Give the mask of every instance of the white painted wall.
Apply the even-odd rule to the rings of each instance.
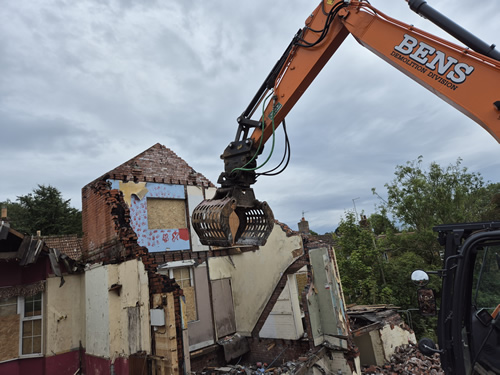
[[[302,240],[300,236],[287,237],[285,233],[280,226],[275,224],[274,228],[266,244],[256,251],[232,256],[231,260],[227,257],[209,258],[210,277],[212,281],[224,278],[230,278],[232,287],[236,321],[236,330],[243,335],[250,335],[257,321],[283,273],[295,259],[292,253],[295,250],[302,250]],[[301,256],[301,252],[296,256]]]
[[[60,287],[61,279],[58,277],[49,277],[46,282],[45,303],[45,326],[44,330],[45,334],[45,352],[48,356],[57,354],[74,349],[78,349],[81,341],[83,346],[85,346],[85,319],[84,315],[85,311],[85,278],[83,274],[77,275],[64,275],[65,283]]]
[[[113,359],[119,356],[123,355],[127,356],[138,351],[143,351],[150,352],[149,298],[147,273],[141,260],[130,260],[119,264],[108,266],[108,286],[115,284],[122,284],[119,297],[116,292],[109,292],[109,306],[110,324],[109,328],[110,336],[110,357]],[[137,312],[141,319],[136,322],[129,322],[130,314]]]
[[[108,266],[100,266],[90,269],[85,272],[85,278],[86,304],[85,308],[86,328],[86,352],[91,355],[109,358],[110,354],[109,325],[110,321],[109,312],[108,271]]]
[[[151,352],[150,343],[149,305],[148,277],[141,260],[130,260],[119,264],[94,267],[86,271],[85,276],[86,304],[85,308],[86,316],[86,350],[88,354],[113,359],[119,356],[127,356],[138,351]],[[109,290],[113,284],[121,284],[120,294]],[[140,318],[135,321],[129,322],[131,314],[136,314]]]
[[[278,300],[262,328],[258,337],[267,338],[295,340],[302,338],[304,332],[303,326],[302,324],[297,283],[295,275],[288,275],[287,283]]]

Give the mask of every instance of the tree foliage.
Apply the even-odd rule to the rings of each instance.
[[[423,157],[421,156],[416,160],[407,162],[406,165],[397,165],[395,173],[395,179],[390,183],[385,184],[387,191],[387,200],[383,206],[406,228],[421,231],[427,230],[438,224],[479,221],[488,212],[492,210],[491,193],[480,174],[468,172],[467,168],[461,166],[462,160],[458,159],[455,163],[443,168],[435,162],[431,163],[428,170],[423,169]]]
[[[335,235],[338,244],[336,251],[346,302],[360,304],[389,303],[408,311],[417,308],[416,289],[409,278],[414,269],[434,270],[442,268],[441,247],[437,241],[437,236],[432,228],[440,224],[500,219],[500,184],[485,183],[480,173],[471,173],[461,165],[461,159],[446,167],[442,167],[436,163],[431,163],[428,169],[423,168],[423,158],[419,156],[417,160],[396,166],[395,177],[390,183],[385,184],[387,191],[387,200],[382,199],[378,212],[365,219],[364,215],[358,224],[354,212],[346,212]],[[413,327],[418,336],[426,335],[432,337],[435,330],[436,318],[423,318],[417,314],[411,314]],[[439,294],[441,279],[431,278],[430,287]],[[372,192],[380,197],[373,188]]]
[[[372,304],[376,303],[379,293],[378,287],[380,278],[376,271],[381,271],[378,266],[380,262],[380,255],[374,245],[372,234],[358,225],[355,216],[353,212],[347,212],[334,236],[339,244],[338,251],[340,256],[337,257],[342,277],[342,282],[344,293],[349,303],[354,302],[360,304]]]
[[[82,218],[81,211],[70,206],[70,199],[64,200],[60,191],[56,188],[49,185],[39,185],[31,193],[17,197],[17,202],[13,202],[8,200],[1,205],[7,208],[11,226],[17,230],[34,236],[39,230],[42,235],[82,234]]]

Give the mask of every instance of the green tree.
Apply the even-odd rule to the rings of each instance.
[[[398,231],[395,224],[387,217],[387,213],[385,209],[382,209],[380,213],[375,213],[369,216],[369,221],[370,225],[375,235],[378,235],[390,233],[394,233]]]
[[[462,160],[443,168],[436,163],[431,163],[428,169],[423,168],[423,159],[421,155],[417,160],[396,167],[394,180],[386,184],[387,200],[381,198],[380,211],[357,223],[353,213],[347,213],[342,220],[337,233],[337,245],[338,262],[347,303],[391,303],[406,311],[417,307],[416,289],[410,280],[411,272],[416,269],[433,270],[442,268],[441,247],[437,241],[437,234],[431,229],[438,224],[500,219],[500,184],[485,183],[480,173],[471,173],[461,165]],[[436,319],[412,314],[413,327],[418,336],[434,336]],[[430,286],[439,296],[441,279],[431,278]],[[404,230],[400,232],[396,225],[388,217],[393,217]],[[373,193],[380,197],[376,190],[372,189]]]
[[[12,227],[22,232],[32,235],[34,235],[40,230],[42,235],[82,234],[82,218],[81,211],[70,206],[70,199],[64,200],[60,191],[56,187],[42,185],[38,185],[38,188],[34,189],[32,193],[17,197],[17,202],[6,201],[1,204],[7,208]]]
[[[381,291],[384,287],[383,272],[381,265],[381,255],[376,246],[372,231],[357,224],[354,212],[346,212],[345,217],[341,219],[340,225],[333,236],[338,244],[336,248],[339,267],[342,278],[342,283],[345,297],[347,298],[347,303],[368,304],[372,304],[376,303],[380,296]]]
[[[483,221],[489,221],[500,220],[500,183],[493,183],[486,186],[485,191],[485,201],[486,205],[489,201],[489,208],[482,214],[481,219]]]
[[[435,225],[447,223],[478,221],[488,212],[492,211],[492,192],[486,186],[480,173],[469,173],[467,168],[461,166],[462,161],[459,157],[456,163],[443,168],[434,162],[430,164],[429,169],[425,170],[422,165],[424,159],[420,155],[418,159],[396,167],[395,178],[391,183],[385,184],[387,191],[387,201],[382,204],[385,209],[393,214],[396,219],[406,228],[418,231],[430,230]],[[374,188],[372,193],[377,194]]]

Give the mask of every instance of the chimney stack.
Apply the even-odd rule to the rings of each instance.
[[[303,234],[310,234],[309,224],[308,221],[307,222],[303,216],[301,220],[298,224],[299,232]]]

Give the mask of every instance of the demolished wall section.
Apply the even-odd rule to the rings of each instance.
[[[87,185],[82,190],[82,225],[84,234],[83,241],[83,259],[91,263],[95,262],[104,261],[110,249],[117,246],[118,237],[116,232],[114,223],[111,217],[111,211],[112,207],[107,203],[107,197],[100,191],[107,188],[101,184]]]
[[[153,294],[172,293],[174,297],[174,310],[180,312],[176,317],[175,325],[178,331],[175,351],[180,368],[184,362],[183,354],[182,323],[180,300],[182,291],[175,281],[163,275],[157,273],[158,263],[155,258],[154,254],[150,254],[146,248],[137,244],[137,236],[130,225],[130,213],[127,205],[124,201],[122,193],[118,190],[110,188],[105,176],[103,180],[97,180],[82,189],[85,205],[85,210],[88,210],[84,224],[84,244],[90,244],[89,251],[83,255],[88,263],[114,264],[133,259],[141,260],[148,275],[149,295],[149,308],[159,307],[153,305]],[[91,219],[106,226],[105,230],[92,231],[94,226],[90,226],[89,237],[86,239],[88,224]],[[103,349],[109,353],[109,346]],[[90,214],[96,215],[93,219]]]
[[[272,306],[267,304],[274,295],[277,300],[286,282],[286,277],[282,280],[281,290],[276,290],[284,274],[289,266],[303,254],[301,237],[297,235],[288,237],[279,225],[275,225],[273,230],[265,246],[261,246],[257,252],[246,252],[234,257],[225,257],[209,258],[210,280],[230,279],[232,288],[236,321],[236,331],[245,336],[250,336],[263,313],[267,315],[272,311]]]

